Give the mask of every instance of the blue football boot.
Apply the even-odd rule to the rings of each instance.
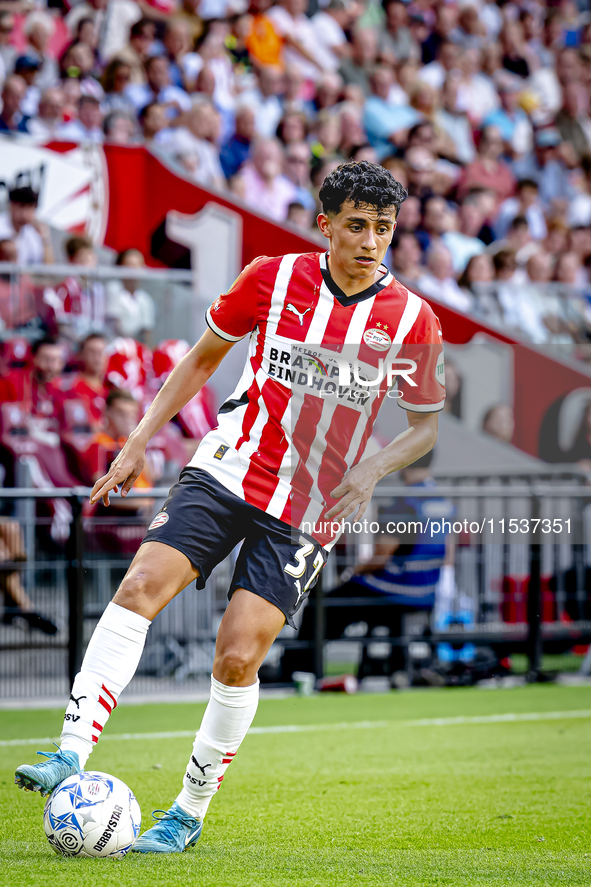
[[[37,752],[37,754],[45,756],[48,760],[32,765],[20,765],[15,772],[15,784],[26,791],[39,792],[43,796],[49,795],[57,785],[70,776],[77,774],[81,772],[78,753],[71,751],[63,751],[59,749],[53,753]]]
[[[152,815],[156,822],[152,827],[138,838],[132,848],[133,852],[146,853],[181,853],[196,843],[201,835],[203,821],[196,819],[183,811],[175,800],[169,811],[155,810]]]

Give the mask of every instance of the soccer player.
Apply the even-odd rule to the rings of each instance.
[[[210,697],[176,801],[133,846],[136,852],[181,852],[199,839],[206,811],[254,718],[259,696],[258,669],[284,623],[290,623],[315,582],[339,533],[339,522],[353,514],[361,520],[378,480],[430,452],[436,442],[438,416],[444,404],[441,328],[428,304],[396,282],[382,263],[406,192],[387,170],[368,162],[343,164],[327,176],[320,191],[319,228],[329,242],[329,252],[258,258],[245,268],[227,294],[220,296],[207,311],[208,330],[172,373],[106,475],[96,482],[90,499],[108,504],[111,491],[126,495],[142,471],[147,441],[201,389],[235,342],[250,335],[249,356],[236,389],[220,409],[217,428],[208,433],[154,520],[112,602],[108,605],[90,641],[66,711],[60,749],[41,763],[17,768],[15,780],[21,787],[48,794],[59,782],[83,768],[122,692],[136,671],[151,621],[191,581],[202,589],[213,568],[243,540],[229,592],[229,602],[217,636]],[[414,366],[413,375],[398,374],[398,404],[407,410],[408,428],[377,454],[362,459],[379,407],[395,388],[393,378],[378,370],[401,355],[408,355],[403,366]]]

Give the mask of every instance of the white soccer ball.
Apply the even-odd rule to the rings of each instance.
[[[59,784],[48,798],[44,810],[43,824],[46,835],[55,852],[63,856],[76,857],[122,858],[132,847],[140,832],[141,814],[139,805],[132,791],[119,779],[104,772],[85,772],[69,777]]]

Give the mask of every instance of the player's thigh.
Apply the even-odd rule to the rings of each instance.
[[[183,589],[191,582],[198,578],[199,573],[185,554],[166,544],[152,541],[143,543],[134,558],[114,598],[114,603],[138,613],[151,620]]]
[[[285,615],[273,604],[250,591],[239,588],[234,591],[223,618],[217,635],[213,674],[216,679],[227,685],[248,686],[255,682],[257,672],[273,642],[285,624]]]
[[[295,629],[294,616],[307,598],[327,560],[327,552],[313,538],[294,529],[287,524],[263,513],[251,515],[252,524],[247,533],[237,560],[229,594],[231,598],[236,588],[247,589],[272,604],[284,614],[285,622]]]

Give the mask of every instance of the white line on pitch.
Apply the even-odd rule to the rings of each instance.
[[[526,713],[511,713],[477,716],[465,716],[399,721],[367,721],[348,723],[305,725],[283,725],[260,727],[254,727],[249,730],[249,735],[262,735],[288,733],[299,733],[335,730],[339,731],[361,729],[432,727],[441,727],[461,725],[506,723],[519,722],[591,718],[591,710],[536,712]],[[196,731],[176,731],[170,732],[109,734],[101,737],[101,743],[108,741],[141,741],[166,739],[193,738]],[[56,741],[56,737],[4,740],[0,741],[0,747],[49,744]]]

